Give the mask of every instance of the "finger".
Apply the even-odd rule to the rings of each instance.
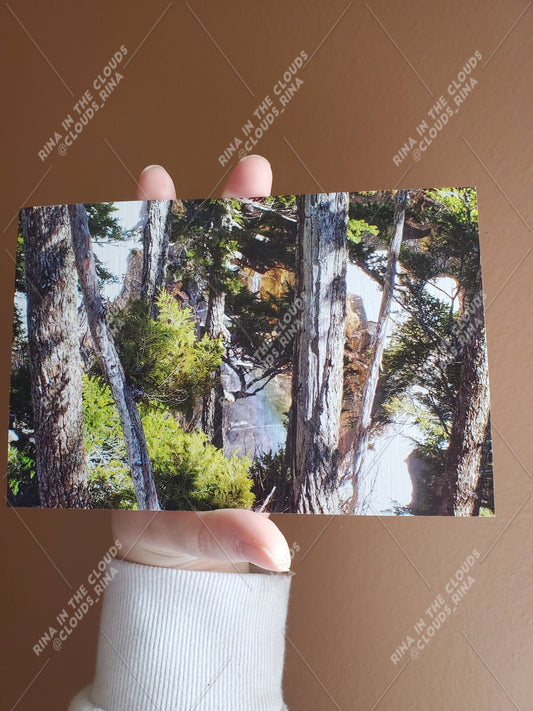
[[[156,551],[162,565],[166,559],[171,567],[173,556],[184,554],[200,559],[235,563],[248,562],[271,571],[285,571],[290,568],[291,558],[289,547],[282,533],[273,522],[263,515],[248,510],[226,509],[206,512],[139,512],[129,518],[127,528],[121,525],[118,515],[125,512],[116,512],[114,531],[126,546],[137,539],[135,546],[143,551]]]
[[[272,184],[272,170],[270,164],[266,158],[258,155],[249,155],[242,159],[231,172],[225,185],[222,192],[222,198],[228,198],[233,197],[242,198],[261,197],[270,195]]]
[[[259,197],[269,195],[272,187],[272,172],[270,164],[266,158],[256,155],[249,155],[242,159],[231,172],[223,189],[222,197]],[[140,175],[137,188],[137,199],[145,200],[176,199],[175,185],[168,173],[162,166],[152,165],[145,168]]]
[[[145,168],[140,174],[137,187],[137,200],[172,200],[176,199],[176,193],[174,184],[172,179],[168,173],[163,167],[156,165],[152,165]]]

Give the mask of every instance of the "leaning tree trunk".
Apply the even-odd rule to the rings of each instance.
[[[395,201],[394,232],[390,246],[376,333],[372,347],[372,353],[364,388],[361,414],[358,425],[353,450],[353,494],[350,508],[356,512],[363,513],[362,502],[358,500],[358,495],[364,475],[365,459],[369,441],[372,410],[378,383],[394,292],[400,250],[403,234],[405,218],[405,211],[408,200],[408,191],[402,189],[396,193]]]
[[[77,301],[77,280],[71,243],[69,219],[66,207],[25,208],[22,212],[21,222],[24,246],[28,336],[30,352],[30,367],[36,454],[36,466],[41,505],[45,507],[65,507],[88,508],[83,433],[82,374],[79,347]]]
[[[148,302],[150,309],[150,315],[154,320],[157,316],[156,299],[159,291],[163,288],[165,283],[168,251],[172,201],[166,200],[148,201],[146,205],[146,219],[143,231],[143,265],[141,285],[141,297]]]
[[[291,505],[295,511],[302,513],[340,513],[338,489],[338,453],[340,418],[343,392],[343,362],[345,335],[346,291],[346,240],[348,209],[348,193],[331,193],[301,196],[297,197],[298,219],[296,254],[296,298],[302,307],[298,315],[298,329],[295,340],[293,362],[292,397],[287,438],[286,465],[292,480]]]
[[[224,287],[220,280],[224,266],[220,249],[215,247],[214,251],[215,257],[210,281],[208,285],[208,309],[204,331],[210,338],[226,340],[228,334],[224,323],[225,315],[225,296]],[[209,394],[203,399],[202,414],[202,429],[207,435],[211,443],[222,450],[224,445],[223,415],[224,390],[221,381],[221,371],[219,367],[215,373],[216,383]],[[222,213],[213,226],[215,233],[219,230],[230,230],[232,225],[231,208],[229,201],[223,203]],[[220,239],[215,234],[214,239]]]
[[[109,384],[120,418],[125,441],[127,456],[139,508],[155,510],[159,508],[145,436],[137,407],[131,388],[128,383],[111,334],[107,326],[104,307],[98,286],[95,264],[85,207],[81,205],[69,205],[72,239],[77,269],[92,337],[100,366]]]
[[[445,467],[440,495],[439,515],[473,516],[478,506],[478,486],[487,428],[489,424],[490,406],[487,353],[485,324],[483,310],[481,272],[478,273],[473,301],[477,305],[470,316],[465,330],[466,344],[464,350],[459,387],[448,449],[446,453]]]

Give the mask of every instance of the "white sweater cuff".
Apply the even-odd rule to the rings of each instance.
[[[291,575],[264,572],[245,574],[179,570],[140,565],[117,560],[111,564],[112,580],[106,590],[101,618],[96,675],[92,687],[81,692],[71,704],[70,711],[179,711],[183,709],[199,711],[219,711],[230,708],[236,711],[281,711],[285,708],[281,688],[285,643],[284,637]]]

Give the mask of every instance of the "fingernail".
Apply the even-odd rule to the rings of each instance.
[[[273,552],[266,548],[264,550],[265,554],[269,556],[278,571],[282,572],[289,571],[291,564],[291,557],[290,552],[288,548],[281,551],[280,555],[276,556]]]
[[[290,570],[291,560],[290,552],[286,544],[280,551],[275,552],[263,546],[256,545],[245,541],[239,543],[239,548],[243,556],[250,562],[260,567],[280,572],[284,572]]]
[[[239,162],[241,162],[245,161],[250,158],[259,158],[263,160],[269,164],[270,166],[270,162],[264,156],[257,154],[248,154],[239,160]]]
[[[162,166],[157,164],[153,164],[153,165],[146,166],[141,173],[141,174],[147,171],[148,170],[155,168],[159,168],[163,170],[165,170]]]

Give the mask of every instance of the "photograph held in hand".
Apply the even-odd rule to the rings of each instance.
[[[161,200],[23,208],[20,214],[12,356],[7,497],[10,506],[204,511],[225,508],[316,514],[494,516],[489,387],[476,190],[469,187],[292,195],[251,199]]]

